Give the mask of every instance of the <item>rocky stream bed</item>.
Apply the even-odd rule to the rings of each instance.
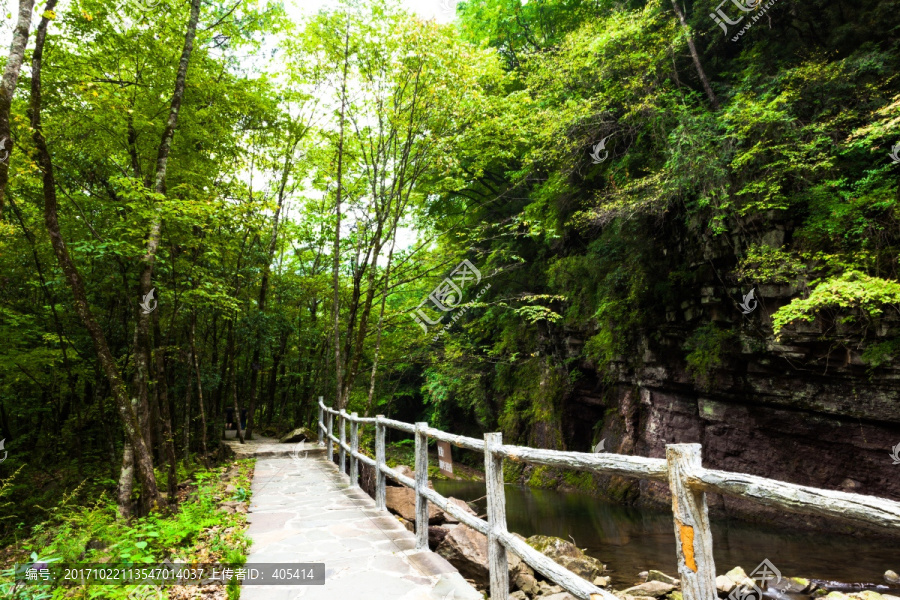
[[[752,579],[740,565],[716,577],[716,585],[720,599],[737,600],[900,600],[900,577],[893,571],[886,571],[884,583],[826,581],[785,575],[762,580]],[[551,536],[536,535],[526,538],[518,536],[534,548],[586,580],[613,593],[623,600],[682,600],[680,580],[656,569],[633,574],[633,585],[614,590],[607,566],[602,561],[587,554],[572,542]],[[448,561],[479,590],[487,591],[489,584],[487,537],[461,523],[433,505],[429,505],[429,546]],[[560,587],[547,581],[516,556],[508,552],[510,595],[511,600],[577,600]],[[410,488],[388,484],[386,491],[387,508],[409,529],[414,531],[415,509],[415,493]],[[465,501],[450,497],[452,502],[471,514],[476,514]],[[405,476],[414,477],[414,472],[407,467],[397,467]]]

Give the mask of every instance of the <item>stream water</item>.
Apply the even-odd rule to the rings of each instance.
[[[573,541],[609,566],[613,586],[633,585],[640,571],[656,569],[677,577],[674,530],[671,513],[610,504],[584,494],[534,489],[508,484],[505,491],[508,529],[526,537],[537,534],[550,535]],[[900,551],[896,543],[822,533],[795,533],[732,520],[712,520],[714,557],[718,575],[740,565],[748,574],[767,557],[786,577],[800,577],[850,583],[885,584],[883,576],[888,568],[900,573]],[[484,482],[433,480],[436,491],[445,497],[453,496],[469,502],[485,496]],[[476,503],[479,514],[484,514],[486,501],[482,500]],[[900,590],[877,590],[900,596]]]

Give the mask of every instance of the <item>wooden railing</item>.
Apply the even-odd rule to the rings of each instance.
[[[735,496],[792,512],[830,517],[863,524],[900,530],[900,502],[875,497],[808,487],[755,476],[702,468],[700,444],[671,444],[666,446],[666,459],[604,453],[565,452],[502,444],[501,433],[486,433],[483,440],[451,434],[432,428],[426,423],[409,424],[383,417],[363,418],[327,407],[319,397],[319,443],[326,442],[328,459],[333,460],[334,444],[338,445],[341,471],[346,473],[346,458],[349,453],[351,485],[358,486],[358,460],[372,467],[376,474],[376,506],[385,511],[385,476],[416,491],[416,548],[428,549],[428,501],[464,524],[487,536],[491,600],[507,600],[509,587],[506,551],[512,552],[546,578],[582,600],[619,600],[616,596],[595,586],[550,559],[510,533],[506,525],[503,467],[503,459],[554,467],[667,482],[671,490],[678,566],[684,600],[716,600],[715,571],[706,492]],[[487,522],[469,514],[428,487],[428,460],[427,443],[429,437],[484,454],[487,498]],[[415,438],[415,480],[401,474],[385,465],[385,431],[387,427],[413,434]],[[374,424],[376,436],[374,460],[359,453],[359,424]],[[333,434],[333,416],[339,419],[339,438]],[[350,444],[345,443],[347,421],[351,423]]]

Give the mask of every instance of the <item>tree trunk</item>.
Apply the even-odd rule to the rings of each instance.
[[[58,206],[52,160],[43,135],[41,120],[42,99],[41,80],[42,56],[49,19],[44,15],[37,29],[35,48],[33,53],[30,110],[31,124],[37,163],[42,173],[45,223],[53,249],[69,287],[73,294],[76,312],[89,333],[100,363],[109,381],[112,394],[119,409],[127,437],[131,443],[144,497],[151,510],[166,505],[160,499],[154,474],[152,457],[145,443],[137,411],[130,399],[115,360],[110,351],[104,334],[92,313],[82,279],[62,237],[58,220]],[[44,11],[52,11],[56,4],[56,0],[49,0]]]
[[[187,370],[186,387],[184,408],[183,437],[184,459],[185,463],[188,462],[190,449],[190,432],[191,420],[193,380],[193,343],[187,357]]]
[[[202,387],[201,373],[198,356],[195,345],[195,326],[196,320],[195,315],[192,311],[191,330],[191,353],[193,357],[196,374],[198,393],[198,401],[200,410],[201,422],[201,446],[204,463],[206,462],[208,453],[207,446],[207,425],[204,401]]]
[[[298,137],[290,146],[286,153],[279,189],[277,206],[273,219],[272,232],[265,259],[258,301],[258,321],[256,329],[256,336],[251,365],[250,398],[246,432],[247,439],[252,439],[252,430],[254,415],[258,398],[258,390],[260,363],[260,352],[262,344],[262,328],[266,305],[271,265],[277,245],[279,222],[285,196],[285,189],[293,162],[292,158],[299,141]]]
[[[345,403],[342,397],[342,372],[340,342],[340,328],[339,324],[340,310],[339,268],[340,264],[340,230],[341,218],[343,147],[344,139],[346,104],[346,92],[349,57],[349,19],[345,33],[345,51],[341,94],[340,127],[338,150],[337,183],[336,196],[336,215],[335,236],[333,254],[333,330],[335,365],[336,387],[336,395],[334,404],[339,411],[345,407]]]
[[[190,15],[170,106],[169,114],[157,152],[157,163],[154,186],[154,191],[159,194],[166,194],[167,162],[174,136],[186,84],[186,75],[192,52],[199,16],[201,0],[192,0]],[[141,259],[142,267],[139,284],[139,293],[142,298],[147,298],[153,288],[152,280],[156,257],[160,242],[161,218],[157,212],[151,223],[144,255]],[[150,331],[150,313],[140,309],[137,313],[137,318],[134,353],[136,370],[144,374],[149,373],[151,360]],[[138,392],[142,399],[147,397],[146,387],[149,381],[146,377],[136,378],[136,383],[142,386]]]
[[[19,0],[18,22],[14,30],[9,54],[0,86],[0,142],[4,143],[0,151],[0,195],[0,218],[2,218],[5,196],[9,174],[9,158],[12,152],[10,120],[10,113],[12,100],[17,84],[28,40],[34,4],[34,0]]]
[[[376,340],[373,358],[365,416],[370,417],[372,413],[377,369],[381,343],[383,330],[384,316],[386,305],[386,299],[389,293],[390,287],[390,276],[393,254],[395,249],[397,229],[399,219],[403,204],[398,200],[397,214],[392,226],[391,240],[391,244],[385,269],[383,292],[380,309],[376,333]]]
[[[177,483],[177,461],[174,444],[174,431],[173,422],[168,395],[168,386],[166,376],[166,359],[164,350],[158,349],[156,353],[156,382],[155,393],[157,397],[161,423],[161,439],[163,447],[161,452],[164,456],[168,466],[167,475],[167,491],[169,504],[174,502]],[[157,312],[154,318],[155,335],[157,340],[162,339],[158,321],[159,316]]]
[[[713,109],[718,110],[718,101],[711,87],[702,65],[687,23],[683,13],[677,3],[677,0],[672,0],[672,4],[675,12],[685,33],[686,38],[693,61],[699,77]]]
[[[127,519],[131,517],[131,509],[130,498],[133,490],[134,474],[133,450],[130,442],[126,439],[124,446],[122,463],[117,493],[118,510],[120,515],[123,519]]]

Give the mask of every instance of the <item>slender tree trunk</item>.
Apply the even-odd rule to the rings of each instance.
[[[42,173],[45,224],[55,254],[73,295],[76,312],[90,335],[100,363],[107,377],[128,437],[133,447],[134,457],[142,487],[143,497],[151,510],[164,505],[159,495],[153,468],[153,460],[145,443],[137,410],[129,397],[115,360],[110,351],[104,334],[92,313],[82,279],[62,237],[58,220],[58,207],[52,161],[43,133],[41,122],[42,97],[41,82],[42,56],[49,19],[43,16],[37,30],[35,48],[33,53],[30,110],[31,124],[37,162]],[[52,11],[56,4],[56,0],[49,0],[44,13]]]
[[[272,369],[270,376],[267,397],[267,401],[266,424],[271,424],[275,408],[275,401],[278,372],[279,367],[284,368],[281,364],[287,346],[288,334],[286,331],[282,336],[281,344],[274,354]]]
[[[697,72],[711,105],[714,110],[718,110],[718,101],[711,87],[708,79],[702,65],[688,25],[683,13],[677,3],[677,0],[672,0],[672,4],[675,12],[685,33],[686,40]]]
[[[201,446],[204,463],[206,462],[208,453],[207,446],[207,425],[205,408],[202,388],[201,371],[199,363],[199,359],[195,345],[195,324],[196,322],[195,315],[192,311],[191,330],[191,352],[194,362],[198,391],[198,401],[200,410],[201,422]]]
[[[390,288],[390,275],[393,255],[395,248],[397,228],[402,205],[398,198],[397,215],[392,226],[391,243],[384,275],[384,284],[376,333],[376,339],[371,372],[365,417],[369,417],[372,413],[377,369],[383,330],[384,316],[386,305],[386,301]]]
[[[154,191],[159,194],[166,194],[167,164],[186,87],[186,76],[195,38],[201,3],[201,0],[192,0],[191,9],[175,83],[168,117],[157,152],[157,162],[154,185]],[[139,285],[139,293],[142,298],[147,298],[153,288],[152,280],[155,262],[160,242],[161,226],[161,217],[157,211],[151,223],[144,255],[141,259],[142,266]],[[134,354],[136,370],[145,374],[149,373],[151,360],[150,313],[140,310],[137,314],[137,318]],[[149,381],[145,376],[135,381],[145,388]],[[139,393],[142,399],[147,397],[146,389],[141,389]]]
[[[126,438],[124,446],[122,464],[117,493],[117,499],[119,515],[125,520],[131,517],[131,507],[130,498],[133,490],[134,476],[134,469],[133,450],[130,441]]]
[[[168,500],[171,504],[175,500],[177,481],[177,460],[175,452],[173,418],[171,413],[168,395],[168,383],[166,377],[166,358],[164,350],[160,349],[156,353],[156,376],[155,393],[157,397],[161,423],[161,439],[163,448],[161,452],[164,456],[168,466],[167,475],[167,488]],[[158,340],[162,339],[158,321],[159,317],[158,312],[154,319],[155,336]]]
[[[342,371],[340,341],[340,295],[339,278],[340,256],[340,235],[342,190],[342,179],[345,125],[347,80],[349,61],[349,30],[350,26],[348,17],[345,34],[345,51],[341,94],[340,127],[338,150],[337,183],[336,196],[336,215],[335,236],[333,254],[333,330],[335,365],[336,389],[335,405],[339,411],[345,407],[345,401],[342,397]]]
[[[237,436],[243,445],[245,442],[245,437],[242,429],[240,409],[238,402],[238,382],[236,376],[237,362],[232,354],[232,366],[231,371],[233,407],[235,415],[235,424],[237,432]]]
[[[9,174],[9,161],[12,150],[10,119],[10,113],[12,100],[17,84],[28,40],[34,4],[34,0],[19,0],[18,22],[14,30],[9,54],[0,85],[0,142],[2,146],[0,150],[0,218],[2,218],[5,196]]]
[[[258,301],[258,311],[259,321],[256,328],[256,336],[251,364],[250,399],[248,414],[246,434],[247,439],[252,439],[252,431],[254,415],[258,398],[258,390],[260,363],[260,354],[262,343],[262,331],[267,299],[271,267],[277,245],[279,221],[284,202],[286,186],[293,162],[293,156],[300,139],[296,139],[290,146],[286,153],[279,189],[277,206],[273,219],[272,231],[265,259]]]
[[[245,443],[244,435],[241,427],[240,410],[238,405],[237,392],[237,387],[238,383],[236,375],[237,365],[236,352],[234,345],[234,320],[232,319],[229,323],[228,339],[227,343],[225,360],[230,366],[228,378],[232,394],[232,405],[234,412],[235,425],[237,432],[237,436],[241,443]],[[223,429],[223,440],[227,435]],[[228,385],[226,387],[226,397],[227,395]]]
[[[187,362],[187,372],[184,411],[183,439],[184,459],[185,463],[188,462],[190,449],[190,429],[191,423],[193,380],[193,347],[188,351]]]

